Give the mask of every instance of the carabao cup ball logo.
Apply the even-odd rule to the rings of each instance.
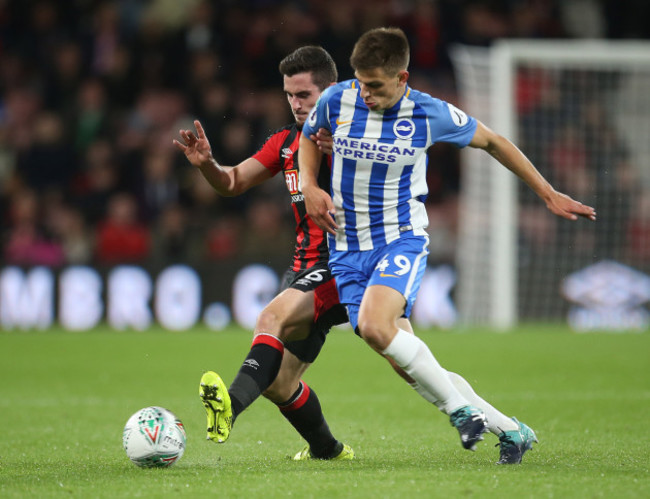
[[[397,138],[405,140],[410,139],[414,135],[415,131],[415,127],[414,123],[411,119],[403,118],[397,120],[394,125],[393,130]]]

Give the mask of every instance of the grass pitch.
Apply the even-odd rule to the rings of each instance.
[[[220,445],[205,441],[205,415],[198,397],[198,380],[204,370],[214,369],[230,383],[250,345],[250,333],[236,329],[217,333],[199,329],[178,334],[155,329],[144,333],[99,329],[88,333],[44,332],[0,332],[0,497],[312,497],[316,498],[473,497],[650,497],[648,415],[650,411],[650,334],[575,334],[558,327],[526,327],[516,333],[500,334],[487,331],[419,333],[445,367],[464,375],[480,395],[508,414],[534,427],[540,441],[519,466],[497,466],[496,436],[488,435],[474,454],[463,449],[447,418],[417,396],[384,362],[347,329],[332,332],[321,356],[304,378],[316,390],[334,434],[354,448],[358,458],[352,462],[292,462],[287,458],[302,448],[302,441],[271,403],[261,399],[240,416],[228,442]],[[171,469],[139,469],[129,462],[121,446],[122,427],[133,412],[148,405],[161,405],[175,412],[187,426],[188,446],[182,459]]]

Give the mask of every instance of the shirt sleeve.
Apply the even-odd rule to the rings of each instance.
[[[275,133],[269,136],[261,147],[252,157],[257,160],[274,175],[278,173],[282,167],[279,152],[283,140],[280,133]]]
[[[431,143],[442,142],[450,143],[461,148],[466,147],[471,141],[475,133],[477,126],[477,122],[475,118],[466,114],[466,113],[452,105],[444,101],[436,99],[432,99],[428,109],[431,139]]]
[[[309,138],[310,135],[314,134],[321,128],[332,131],[331,125],[328,118],[329,113],[328,110],[328,103],[333,91],[337,87],[328,87],[321,95],[315,105],[310,112],[302,130],[303,134],[304,135]]]

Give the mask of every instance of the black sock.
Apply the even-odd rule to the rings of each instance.
[[[315,392],[302,380],[298,389],[288,401],[278,406],[284,416],[308,443],[313,456],[322,459],[328,459],[337,456],[343,448],[343,444],[334,438],[324,417],[319,400]]]
[[[268,334],[258,334],[255,338],[248,354],[228,390],[231,399],[233,414],[233,423],[237,416],[257,399],[263,391],[267,389],[277,376],[282,360],[284,348],[282,342],[277,338]]]

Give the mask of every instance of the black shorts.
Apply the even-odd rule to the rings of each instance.
[[[297,272],[292,269],[287,270],[282,278],[281,290],[291,288],[300,290],[304,292],[314,291],[314,301],[315,315],[308,337],[302,340],[286,342],[285,347],[303,362],[312,363],[318,355],[332,326],[348,322],[347,312],[344,306],[340,304],[334,279],[325,263],[319,263],[309,269]]]

